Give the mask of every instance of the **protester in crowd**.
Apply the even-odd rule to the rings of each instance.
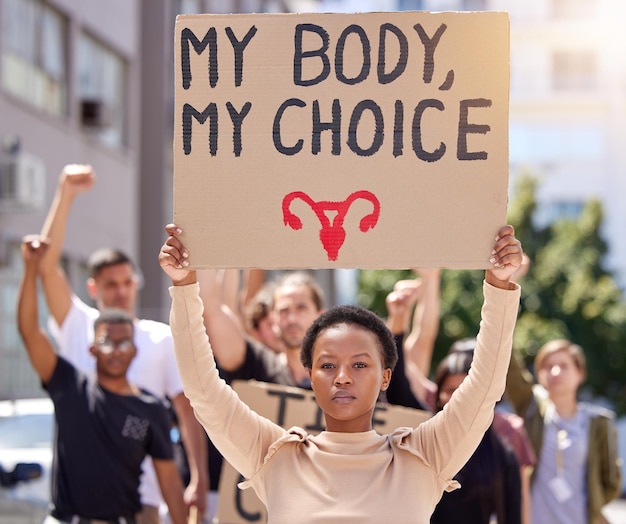
[[[197,508],[199,515],[205,512],[207,484],[206,437],[202,428],[196,420],[188,400],[183,393],[181,381],[176,368],[170,328],[166,324],[136,317],[135,310],[139,281],[136,269],[130,258],[120,251],[111,249],[98,250],[89,260],[90,277],[87,282],[87,289],[98,308],[90,307],[75,295],[61,263],[62,249],[72,204],[78,195],[91,189],[95,182],[95,172],[90,165],[70,164],[64,167],[60,175],[57,191],[41,232],[42,236],[50,239],[50,246],[40,265],[40,273],[50,316],[49,327],[58,348],[59,354],[85,373],[93,372],[95,362],[89,358],[87,349],[93,341],[93,323],[103,308],[116,307],[126,310],[135,320],[135,341],[139,351],[128,371],[130,381],[164,399],[169,398],[176,413],[190,466],[190,481],[185,492],[185,499],[188,504]],[[162,502],[152,465],[148,460],[145,465],[140,491],[143,508],[141,519],[146,524],[160,523],[159,508]]]
[[[523,418],[502,407],[502,403],[498,403],[495,408],[494,419],[492,425],[493,429],[501,440],[512,449],[515,454],[520,470],[521,496],[521,510],[522,524],[531,524],[531,510],[530,479],[537,461],[535,453],[525,428]]]
[[[222,269],[218,271],[218,280],[223,303],[238,317],[242,318],[242,310],[241,305],[244,291],[240,289],[241,285],[241,271],[237,269]]]
[[[517,413],[525,419],[526,429],[534,448],[538,461],[531,479],[531,524],[595,524],[603,521],[602,508],[621,493],[621,474],[617,449],[617,437],[613,412],[578,399],[578,391],[586,377],[586,361],[582,348],[569,340],[555,339],[544,344],[536,355],[534,361],[535,382],[529,371],[523,368],[517,358],[512,357],[507,378],[507,396]]]
[[[324,296],[321,288],[309,273],[300,271],[284,273],[275,284],[272,299],[272,313],[284,351],[279,353],[245,335],[238,323],[233,321],[232,315],[221,299],[216,270],[203,270],[198,272],[201,296],[204,306],[204,320],[207,332],[211,340],[217,364],[229,380],[247,380],[251,379],[290,386],[310,387],[308,376],[300,360],[300,349],[303,337],[307,329],[323,309]]]
[[[407,294],[409,298],[402,314],[402,320],[394,321],[393,334],[403,331],[402,337],[398,337],[399,349],[403,353],[405,364],[405,373],[410,385],[411,390],[420,405],[430,411],[434,411],[436,407],[436,385],[430,378],[430,369],[432,356],[439,328],[440,316],[440,269],[414,269],[413,271],[419,276],[415,279],[407,279],[396,282],[391,296]]]
[[[253,338],[274,351],[279,353],[285,351],[285,346],[280,337],[279,329],[275,321],[272,312],[273,295],[275,286],[275,282],[267,282],[250,298],[244,306],[243,317],[247,331]]]
[[[466,524],[489,524],[495,522],[499,524],[521,524],[522,513],[520,468],[514,452],[499,438],[492,425],[486,431],[480,443],[471,457],[454,478],[460,483],[461,489],[444,494],[431,517],[431,524],[447,524],[453,522],[462,522]],[[437,409],[442,410],[469,374],[473,358],[473,351],[449,352],[439,364],[435,373],[435,380],[438,396]]]
[[[419,279],[400,280],[395,285],[387,300],[390,312],[390,302],[397,303],[392,310],[396,310],[395,320],[389,328],[407,332],[409,328],[411,307],[414,307],[410,333],[404,342],[404,351],[407,363],[405,370],[412,389],[421,403],[434,412],[441,408],[440,389],[437,382],[429,379],[432,356],[440,321],[440,270],[415,270],[419,275]],[[491,430],[507,445],[514,451],[520,469],[519,474],[522,492],[517,494],[514,500],[521,500],[521,520],[523,524],[530,524],[530,507],[529,476],[536,461],[533,449],[523,426],[523,419],[512,413],[497,408]],[[450,353],[462,352],[469,355],[467,359],[468,366],[476,344],[476,338],[465,338],[455,342],[449,349]],[[478,449],[483,452],[474,460],[474,464],[487,453],[498,453],[502,456],[499,443],[490,444],[491,436]],[[398,296],[408,296],[408,300],[390,299]],[[468,465],[467,475],[472,475],[472,466]],[[484,504],[495,501],[487,497]],[[398,304],[403,303],[407,306],[402,310]],[[440,510],[439,521],[446,521],[440,517],[444,510]],[[475,495],[469,494],[467,498],[471,501]],[[520,275],[519,269],[515,274],[514,279]],[[499,461],[501,466],[508,463],[505,461]],[[393,375],[398,375],[398,366]],[[462,369],[458,377],[464,376]],[[462,496],[455,493],[457,499]],[[440,366],[445,366],[446,359]]]
[[[268,510],[268,522],[410,522],[427,522],[444,490],[459,487],[453,477],[472,454],[492,420],[494,406],[504,390],[504,377],[510,356],[513,331],[519,305],[519,286],[509,281],[511,274],[520,266],[522,251],[511,226],[500,229],[490,260],[494,267],[486,271],[484,289],[485,299],[473,366],[467,378],[444,409],[415,428],[402,428],[381,437],[372,428],[372,417],[379,394],[387,388],[398,355],[392,336],[382,320],[372,313],[354,306],[339,306],[322,313],[310,327],[302,344],[301,359],[325,419],[326,430],[314,437],[299,428],[287,430],[251,411],[218,375],[202,316],[203,307],[195,272],[188,267],[193,258],[180,241],[181,228],[171,224],[165,229],[169,235],[159,254],[160,265],[173,282],[170,291],[173,300],[170,318],[180,373],[197,416],[226,459],[247,479],[241,487],[253,487]]]
[[[387,299],[388,325],[396,340],[400,356],[406,353],[408,362],[406,372],[412,383],[412,389],[422,395],[420,400],[434,412],[440,410],[469,371],[476,339],[463,339],[454,343],[449,350],[456,355],[446,357],[438,366],[435,380],[429,380],[432,356],[439,324],[440,270],[415,270],[419,278],[397,281]],[[524,518],[528,511],[529,495],[525,493],[522,483],[522,473],[528,480],[526,456],[523,468],[518,462],[517,450],[510,448],[508,443],[514,436],[516,445],[522,444],[521,453],[533,452],[522,424],[513,430],[511,416],[523,422],[517,415],[498,412],[475,453],[455,478],[463,486],[460,490],[445,494],[433,515],[432,522],[441,523],[449,522],[462,513],[468,522],[489,523],[492,517],[499,517],[495,522],[504,523],[521,522],[529,524]],[[397,377],[402,370],[400,358],[392,376]],[[401,333],[411,332],[403,342]],[[499,432],[505,432],[509,440],[503,439]]]
[[[409,371],[406,367],[404,347],[405,335],[409,330],[411,313],[417,301],[421,291],[421,282],[417,279],[407,279],[396,282],[393,289],[386,297],[387,316],[386,323],[394,338],[398,354],[398,359],[388,387],[385,393],[385,400],[391,404],[429,411],[428,407],[414,394],[411,382],[408,377]]]
[[[38,265],[48,245],[44,238],[32,235],[23,239],[22,250],[25,268],[19,292],[17,310],[18,328],[32,365],[54,403],[56,424],[52,481],[52,507],[45,523],[109,522],[135,524],[141,505],[138,491],[142,462],[147,455],[151,456],[160,488],[174,524],[186,524],[187,512],[183,498],[183,487],[173,456],[173,446],[169,435],[171,419],[163,403],[147,391],[141,390],[128,379],[126,373],[137,352],[135,344],[133,318],[123,310],[104,310],[93,325],[94,342],[83,350],[97,363],[95,376],[85,375],[56,353],[44,330],[39,326],[37,286]]]
[[[536,464],[536,456],[524,425],[524,419],[516,414],[509,411],[508,407],[504,408],[502,402],[498,402],[496,406],[492,428],[497,435],[515,454],[519,469],[521,493],[521,510],[522,524],[530,524],[531,505],[530,492],[530,477]],[[467,354],[471,356],[476,346],[476,338],[464,338],[454,342],[449,349],[449,354]],[[518,273],[513,278],[514,280]]]
[[[235,269],[224,269],[222,270],[203,270],[199,272],[199,279],[201,283],[206,279],[214,279],[214,283],[207,283],[212,293],[216,292],[215,298],[221,301],[222,315],[229,317],[226,321],[235,324],[242,330],[244,335],[252,337],[252,339],[277,352],[285,351],[284,345],[280,338],[279,330],[272,313],[273,296],[276,282],[272,281],[265,281],[266,273],[263,269],[247,269],[242,271]],[[213,275],[203,276],[203,273],[213,272]]]

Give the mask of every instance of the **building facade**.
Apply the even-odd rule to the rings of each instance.
[[[538,218],[544,225],[560,217],[575,217],[580,213],[586,201],[593,198],[602,202],[605,214],[603,236],[610,241],[607,265],[614,273],[622,289],[626,289],[626,206],[621,202],[626,194],[626,149],[623,145],[626,123],[626,36],[620,26],[626,14],[626,3],[621,0],[529,0],[522,2],[503,0],[319,0],[317,8],[324,11],[385,10],[479,11],[488,10],[504,11],[510,14],[511,82],[510,91],[510,188],[513,193],[519,175],[529,174],[538,179]]]
[[[499,1],[491,2],[493,9],[509,9],[511,22],[511,66],[510,145],[511,188],[520,174],[529,173],[538,178],[538,209],[540,219],[547,223],[561,216],[577,216],[588,199],[595,198],[602,202],[605,213],[603,236],[610,241],[607,264],[614,272],[622,288],[626,288],[626,208],[621,201],[626,194],[626,150],[623,145],[626,128],[626,38],[619,24],[626,13],[626,4],[618,0],[530,0],[521,4]]]
[[[0,398],[42,395],[41,389],[21,347],[15,321],[15,305],[22,266],[19,248],[23,235],[39,232],[55,191],[60,171],[66,163],[88,163],[95,166],[97,181],[93,189],[76,200],[69,222],[64,249],[64,263],[73,289],[85,300],[86,260],[97,247],[112,246],[123,250],[136,260],[143,273],[143,286],[139,297],[138,316],[167,321],[169,302],[166,280],[158,265],[157,254],[165,235],[163,226],[172,220],[171,186],[172,172],[173,74],[173,36],[175,17],[177,13],[288,11],[287,2],[274,0],[109,0],[105,2],[62,0],[0,0]],[[46,307],[42,300],[42,317]]]
[[[604,236],[611,239],[608,263],[624,287],[626,283],[626,208],[620,200],[626,195],[626,149],[622,144],[626,131],[626,39],[619,25],[626,11],[623,0],[531,0],[521,3],[498,0],[206,0],[108,0],[104,2],[77,2],[70,0],[0,0],[0,398],[29,396],[41,391],[21,348],[15,324],[15,301],[22,268],[18,248],[23,235],[39,231],[54,193],[61,168],[68,162],[91,163],[98,174],[95,188],[75,201],[64,247],[64,261],[72,286],[85,299],[86,259],[94,249],[107,245],[123,248],[139,263],[144,279],[138,306],[139,316],[167,321],[169,302],[167,283],[155,258],[164,237],[163,227],[172,217],[173,32],[176,13],[201,13],[375,10],[501,10],[510,12],[511,30],[510,165],[512,190],[520,173],[531,173],[540,180],[538,199],[541,220],[579,213],[585,201],[593,197],[603,201],[606,217]],[[353,275],[325,271],[317,274],[331,302],[342,301],[352,293]]]
[[[135,219],[140,190],[137,177],[139,169],[140,79],[141,52],[138,29],[140,22],[140,3],[136,1],[91,2],[16,0],[0,0],[0,7],[0,176],[0,319],[0,397],[18,396],[31,391],[35,380],[20,344],[15,324],[15,307],[18,283],[21,273],[20,241],[24,234],[39,232],[54,193],[61,168],[70,161],[96,165],[98,175],[97,188],[77,201],[67,233],[65,256],[68,273],[76,290],[83,293],[85,275],[84,262],[91,251],[102,245],[116,245],[136,257],[139,232]]]

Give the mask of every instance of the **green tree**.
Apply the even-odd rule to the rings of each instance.
[[[525,249],[532,262],[528,273],[522,281],[522,305],[515,335],[515,345],[526,357],[529,364],[541,345],[552,338],[567,338],[584,347],[588,365],[587,390],[591,394],[608,398],[620,414],[626,413],[626,306],[623,293],[604,264],[607,246],[600,232],[603,220],[602,204],[596,200],[588,200],[579,217],[560,219],[544,228],[534,227],[532,219],[536,181],[529,177],[523,177],[518,187],[518,194],[533,194],[532,198],[516,199],[510,209],[510,220],[514,224]]]
[[[608,247],[600,234],[603,218],[602,205],[596,200],[588,201],[579,217],[561,219],[544,227],[535,223],[537,181],[527,175],[520,178],[510,205],[508,221],[513,225],[531,262],[528,272],[522,279],[522,301],[513,343],[530,365],[537,350],[546,342],[554,338],[567,338],[581,345],[585,350],[588,366],[586,393],[607,398],[621,415],[626,413],[626,303],[622,292],[603,262]],[[478,329],[482,299],[483,271],[447,271],[442,271],[441,324],[433,358],[434,365],[445,355],[451,343],[459,338],[475,335]],[[413,278],[410,271],[370,271],[360,271],[360,303],[381,315],[386,316],[385,298],[398,278]]]

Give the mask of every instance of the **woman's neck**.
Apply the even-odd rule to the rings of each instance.
[[[565,419],[573,417],[577,413],[578,405],[576,397],[561,395],[563,396],[551,396],[551,399],[555,407],[555,410],[559,417]]]

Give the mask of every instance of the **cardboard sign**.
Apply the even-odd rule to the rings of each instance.
[[[174,220],[183,230],[183,241],[190,251],[191,267],[326,268],[402,268],[419,267],[486,268],[496,232],[506,223],[508,179],[509,25],[507,13],[487,12],[458,13],[401,12],[397,13],[186,15],[177,17],[175,43]]]
[[[316,402],[312,391],[299,388],[254,381],[233,381],[232,386],[239,396],[250,408],[287,429],[294,426],[300,427],[315,435],[324,429],[323,415]],[[245,479],[228,463],[224,461],[220,478],[219,495],[219,504],[217,510],[217,523],[222,524],[240,524],[253,522],[260,524],[266,522],[267,516],[266,509],[252,489],[240,490],[236,485]],[[389,433],[399,427],[415,427],[432,416],[429,412],[386,404],[378,404],[374,413],[373,424],[375,430],[382,434]]]

